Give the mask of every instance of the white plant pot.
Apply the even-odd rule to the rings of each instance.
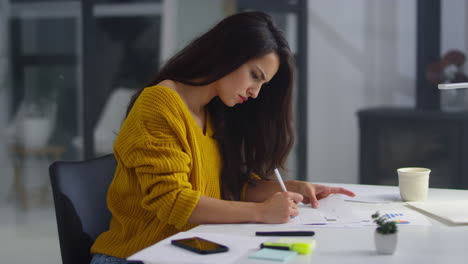
[[[375,231],[374,235],[374,239],[376,250],[379,254],[392,254],[395,252],[397,244],[398,238],[397,233],[389,234],[381,234],[376,231]]]

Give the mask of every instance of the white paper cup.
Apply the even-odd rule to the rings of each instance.
[[[401,168],[397,169],[399,180],[399,187],[400,193],[402,200],[407,201],[424,201],[427,199],[427,195],[429,186],[429,175],[431,170],[427,168],[408,167],[406,168]]]

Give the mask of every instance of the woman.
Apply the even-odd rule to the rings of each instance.
[[[302,201],[317,208],[318,200],[334,192],[353,196],[353,192],[340,188],[335,188],[298,181],[286,181],[286,186],[290,192],[282,192],[278,182],[269,180],[276,166],[282,168],[293,143],[293,134],[291,112],[292,90],[294,79],[293,58],[284,36],[272,22],[269,16],[261,12],[246,12],[227,17],[212,29],[195,40],[166,63],[148,87],[143,89],[133,97],[127,112],[127,117],[115,142],[114,151],[118,164],[113,182],[108,192],[108,205],[112,213],[110,229],[99,236],[92,248],[95,263],[103,263],[102,259],[116,257],[115,261],[120,261],[138,251],[178,232],[190,229],[198,224],[255,222],[262,223],[286,223],[290,217],[298,215],[297,203]]]

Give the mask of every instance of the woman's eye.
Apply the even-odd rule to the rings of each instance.
[[[257,74],[256,73],[252,71],[251,73],[251,77],[255,80],[258,80],[259,79]]]

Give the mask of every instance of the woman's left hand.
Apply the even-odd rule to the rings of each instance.
[[[356,195],[352,191],[339,187],[334,187],[316,184],[308,182],[291,180],[293,181],[286,181],[285,183],[287,187],[288,191],[296,192],[302,194],[304,198],[302,201],[305,205],[310,203],[313,208],[319,207],[319,203],[318,200],[328,197],[331,194],[342,194],[353,197]]]

